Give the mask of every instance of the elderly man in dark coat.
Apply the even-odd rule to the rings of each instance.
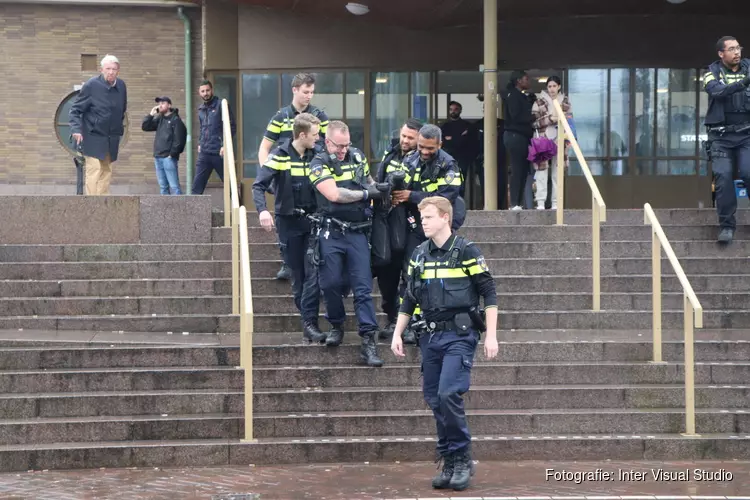
[[[111,165],[117,159],[120,140],[124,132],[124,120],[127,107],[127,93],[125,83],[117,78],[120,68],[119,60],[114,56],[108,55],[101,60],[101,74],[88,80],[81,89],[70,110],[69,121],[74,142],[80,145],[85,158],[86,170],[86,195],[108,195],[112,172]]]

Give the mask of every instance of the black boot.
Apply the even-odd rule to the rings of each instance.
[[[415,345],[416,343],[416,337],[414,333],[411,329],[407,328],[404,332],[402,337],[404,345],[405,344],[410,344]]]
[[[331,346],[331,347],[340,345],[343,339],[344,333],[341,326],[333,326],[329,332],[325,341],[326,346]]]
[[[454,470],[453,475],[450,481],[450,487],[457,491],[461,491],[465,489],[469,486],[470,478],[474,475],[475,471],[469,448],[464,449],[466,450],[454,454]]]
[[[439,457],[437,461],[439,467],[442,460],[442,471],[432,479],[432,487],[436,489],[446,489],[450,487],[451,479],[454,473],[454,455],[449,453],[448,455]]]
[[[376,367],[382,367],[384,363],[383,360],[378,357],[377,353],[375,337],[375,331],[366,333],[362,338],[362,341],[360,353],[361,360],[369,366]]]
[[[277,281],[278,280],[283,280],[287,281],[291,279],[292,276],[291,269],[284,263],[278,272],[276,276]]]
[[[312,343],[323,343],[327,340],[327,335],[321,332],[317,324],[310,321],[306,321],[303,325],[303,340]]]
[[[394,333],[396,324],[396,320],[389,320],[389,321],[386,327],[380,330],[379,335],[379,340],[390,340]]]

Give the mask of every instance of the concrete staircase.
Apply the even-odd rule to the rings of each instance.
[[[340,348],[302,345],[288,283],[273,279],[279,265],[275,237],[258,228],[257,216],[249,215],[256,330],[255,365],[255,443],[241,443],[243,377],[239,365],[238,319],[231,314],[229,229],[215,227],[222,219],[202,197],[114,197],[109,201],[69,197],[25,200],[26,208],[52,204],[58,221],[43,231],[0,231],[0,312],[0,471],[61,468],[423,460],[432,458],[434,424],[420,393],[419,356],[412,347],[405,361],[396,361],[384,344],[379,351],[388,364],[379,370],[359,365],[353,322]],[[500,358],[489,363],[479,354],[467,400],[477,459],[668,459],[737,458],[750,452],[750,270],[750,213],[741,213],[736,243],[725,249],[715,245],[715,214],[709,210],[658,210],[658,215],[705,308],[705,330],[696,330],[697,438],[682,438],[684,411],[681,328],[682,292],[668,265],[664,264],[665,365],[650,365],[650,228],[643,226],[642,211],[611,211],[602,232],[602,313],[591,312],[590,212],[568,212],[565,227],[555,227],[553,213],[472,212],[462,233],[479,243],[497,280],[501,309]],[[93,212],[110,214],[82,231],[70,222]],[[0,210],[18,201],[0,198]]]

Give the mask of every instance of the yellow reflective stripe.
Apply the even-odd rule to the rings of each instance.
[[[455,175],[453,179],[450,183],[450,184],[446,182],[445,177],[442,177],[435,182],[439,186],[447,185],[460,186],[461,184],[461,180],[460,175]]]
[[[281,123],[272,120],[268,125],[266,130],[272,133],[277,134],[281,132]]]
[[[449,269],[435,269],[425,270],[421,275],[421,279],[426,279],[465,278],[466,274],[463,269],[459,268],[453,268]]]
[[[288,162],[282,161],[276,161],[276,158],[268,161],[263,165],[275,170],[282,171],[289,170],[290,166]]]
[[[466,270],[470,276],[473,276],[485,272],[480,266],[475,264],[467,268]]]
[[[467,266],[476,262],[476,259],[469,259],[471,260],[464,261],[461,263],[465,266]]]
[[[291,175],[294,177],[306,177],[309,175],[308,170],[304,167],[292,167],[291,170]]]
[[[293,132],[293,122],[286,122],[288,123],[284,123],[280,128],[280,132]]]
[[[438,184],[436,183],[432,183],[425,186],[423,188],[425,192],[432,192],[437,191],[438,187]]]
[[[354,172],[352,171],[346,171],[348,172],[343,172],[342,175],[333,175],[333,178],[337,181],[353,180],[354,178]]]
[[[706,85],[710,82],[716,79],[712,72],[709,72],[704,75],[703,80],[704,86]]]
[[[419,315],[423,314],[421,312],[420,306],[418,305],[416,305],[414,310],[413,313],[415,315],[419,314]]]
[[[322,121],[320,124],[319,133],[324,134],[326,133],[329,122],[327,119],[326,121]]]

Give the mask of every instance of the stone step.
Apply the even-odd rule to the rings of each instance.
[[[199,314],[165,315],[153,314],[147,316],[135,315],[79,316],[12,316],[0,317],[0,330],[26,329],[35,330],[67,330],[117,332],[239,333],[239,317],[231,315],[205,315]],[[606,330],[619,329],[624,325],[634,329],[651,329],[651,310],[631,311],[605,311],[595,312],[590,310],[546,311],[512,311],[500,310],[499,330],[525,330],[548,329]],[[301,331],[301,320],[298,314],[259,314],[254,317],[254,329],[261,334]],[[750,310],[706,310],[704,314],[704,328],[750,328]],[[683,311],[662,310],[662,324],[664,328],[674,329],[683,326]],[[356,322],[350,310],[342,326],[351,338],[356,333]],[[386,325],[385,315],[381,313],[376,316],[380,325]],[[320,326],[324,331],[329,328],[328,322],[321,319]]]
[[[83,296],[100,297],[176,296],[231,295],[231,278],[177,279],[167,279],[130,279],[56,280],[0,280],[0,297],[79,297]],[[290,289],[287,283],[286,290]]]
[[[486,386],[474,385],[464,397],[466,408],[476,409],[575,408],[645,408],[684,407],[684,389],[682,384],[668,385],[664,384],[652,385],[633,385],[606,386],[590,385],[528,386]],[[350,388],[259,389],[255,391],[254,406],[268,412],[297,412],[412,410],[425,407],[421,388],[409,388],[380,387]],[[696,385],[696,407],[750,408],[747,393],[750,385],[726,385],[716,386]]]
[[[0,421],[0,445],[17,445],[60,442],[75,437],[76,442],[152,440],[156,441],[190,439],[199,436],[203,439],[236,439],[244,435],[244,418],[240,413],[223,414],[106,416],[54,418],[39,418]],[[467,418],[473,435],[484,435],[500,432],[516,435],[585,434],[644,434],[679,433],[684,430],[685,418],[683,409],[628,410],[618,409],[581,409],[577,410],[467,410]],[[308,414],[266,413],[256,414],[254,420],[254,436],[258,439],[270,438],[327,437],[338,438],[361,435],[366,432],[368,436],[400,436],[429,435],[434,429],[434,419],[430,410],[411,411],[337,412]],[[696,409],[696,428],[702,433],[750,433],[750,412],[734,409]]]
[[[498,302],[503,309],[516,311],[559,310],[583,310],[592,308],[593,300],[590,292],[575,293],[571,292],[546,292],[528,293],[521,291],[510,293],[497,293]],[[750,309],[750,291],[745,292],[697,292],[701,304],[705,310]],[[601,298],[601,308],[605,310],[646,310],[652,307],[652,293],[602,293]],[[253,307],[257,313],[293,313],[297,310],[290,295],[258,295],[253,298]],[[662,308],[670,310],[677,310],[683,306],[684,294],[677,292],[662,293]],[[380,308],[382,296],[373,294],[376,309]],[[346,310],[353,310],[353,300],[350,296],[345,302]],[[4,310],[2,298],[0,300],[0,312]],[[202,309],[191,309],[195,311]]]
[[[467,410],[467,418],[473,435],[500,433],[517,435],[582,434],[639,434],[682,433],[685,427],[685,409],[598,409],[559,410],[552,409],[538,410]],[[256,414],[254,420],[254,435],[259,438],[330,437],[345,437],[366,434],[373,437],[393,435],[400,436],[427,435],[434,431],[435,421],[431,410],[421,409],[409,411],[336,412],[318,413],[266,413]],[[696,409],[696,427],[700,433],[750,433],[750,410],[726,409]],[[10,441],[5,444],[24,443],[16,437],[3,433],[0,425],[0,435]],[[239,431],[244,433],[244,418],[238,425]]]
[[[171,315],[190,314],[198,312],[205,314],[232,314],[232,296],[210,296],[152,297],[145,296],[135,297],[82,297],[0,298],[0,316],[68,316],[85,315],[89,316],[110,315],[148,315],[152,314],[165,315]]]
[[[189,389],[243,389],[243,372],[236,367],[226,366],[198,367],[170,367],[61,369],[10,371],[0,371],[0,393],[178,390]],[[527,363],[496,363],[478,362],[472,373],[472,383],[476,385],[569,385],[585,380],[594,380],[599,384],[678,384],[684,381],[683,366],[673,363],[659,365],[640,362],[563,363],[559,362]],[[253,374],[254,388],[259,389],[345,388],[354,387],[365,390],[371,387],[420,387],[422,382],[420,364],[394,363],[374,372],[369,367],[352,365],[316,367],[312,366],[280,366],[255,368]],[[750,364],[738,362],[697,362],[695,368],[695,381],[699,384],[742,384],[750,379]]]
[[[258,439],[257,443],[242,443],[239,439],[167,440],[156,443],[152,441],[104,442],[5,445],[0,448],[0,472],[36,470],[96,468],[153,467],[189,467],[227,465],[246,466],[250,464],[261,465],[327,463],[398,462],[433,459],[436,439],[431,434],[403,437],[391,436],[376,438],[366,436],[348,437]],[[563,434],[557,435],[494,435],[473,435],[472,455],[475,460],[537,460],[560,461],[588,460],[593,461],[616,460],[730,460],[750,454],[750,436],[734,434],[707,434],[696,437],[684,437],[678,434],[628,435],[624,434],[588,435]]]
[[[231,245],[225,244],[195,243],[197,244],[136,244],[68,245],[0,245],[0,262],[87,262],[104,261],[108,262],[127,261],[154,261],[231,260]]]
[[[42,347],[6,347],[0,350],[0,370],[30,370],[94,368],[169,367],[237,366],[240,362],[239,347],[179,345],[159,346],[58,346],[53,344]],[[497,362],[604,362],[621,361],[644,362],[652,360],[652,342],[645,340],[606,340],[596,339],[597,332],[582,332],[586,336],[596,340],[541,341],[501,341]],[[253,350],[254,367],[293,366],[316,366],[356,364],[359,354],[359,344],[346,343],[333,350],[322,346],[310,346],[298,344],[256,345]],[[750,359],[750,332],[746,332],[747,341],[720,340],[697,340],[695,344],[695,359],[699,362],[733,361],[744,362]],[[684,358],[683,343],[678,341],[666,340],[663,344],[663,359],[672,362],[681,362]],[[384,344],[379,353],[389,365],[399,362],[418,363],[420,357],[416,348],[407,348],[405,360],[397,359]],[[638,331],[621,331],[623,338],[638,338]],[[678,332],[664,331],[665,339]],[[517,338],[523,338],[524,332],[512,333]],[[482,363],[480,354],[477,365]]]
[[[488,225],[556,225],[556,211],[524,210],[520,212],[471,210],[467,214],[465,226]],[[715,209],[711,208],[703,209],[654,209],[657,217],[662,225],[688,224],[717,226],[717,217]],[[606,225],[638,225],[644,223],[644,213],[642,209],[608,209]],[[590,225],[592,221],[592,210],[566,209],[564,213],[564,223],[571,225]],[[738,224],[750,224],[750,210],[744,209],[738,209],[736,215]],[[224,221],[222,211],[212,213],[213,226],[217,227],[223,225]],[[251,210],[248,214],[248,226],[259,227],[258,214]]]
[[[226,278],[231,276],[231,261],[208,261],[165,261],[143,262],[45,262],[23,263],[0,263],[0,274],[4,279],[19,280],[73,280],[106,279],[164,278],[168,279],[183,278]]]
[[[509,293],[591,292],[592,288],[592,278],[589,269],[580,275],[564,275],[544,274],[520,276],[496,276],[496,284],[499,290]],[[741,274],[691,274],[689,278],[691,285],[696,292],[729,292],[750,291],[750,279]],[[641,273],[636,274],[601,276],[601,292],[606,293],[615,293],[648,292],[652,291],[652,278],[650,274]],[[256,296],[267,295],[291,295],[290,283],[272,278],[261,278],[253,276],[252,281],[253,292]],[[682,287],[676,276],[662,276],[662,291],[667,292],[682,292]],[[373,282],[373,294],[379,294],[378,281],[376,278]],[[0,280],[0,287],[4,284]],[[668,268],[663,267],[664,272]]]
[[[494,277],[526,275],[585,275],[592,273],[592,262],[590,258],[524,258],[512,259],[487,259],[487,264]],[[694,274],[744,274],[748,272],[748,257],[714,257],[681,257],[680,263],[688,277]],[[641,274],[650,274],[652,265],[651,256],[647,256],[640,258],[602,258],[600,263],[602,276]],[[280,261],[252,261],[251,266],[251,275],[255,278],[274,278],[279,269]],[[662,258],[662,272],[664,276],[675,275],[667,259]],[[231,268],[227,262],[226,267],[217,267],[217,277],[230,277]],[[224,270],[227,274],[218,274]],[[217,266],[221,263],[216,261]]]
[[[486,259],[529,258],[592,258],[591,241],[579,241],[557,242],[553,245],[546,241],[512,241],[502,242],[481,240],[474,242],[481,250]],[[678,257],[750,257],[750,240],[739,240],[730,245],[720,246],[714,241],[669,241]],[[600,249],[602,258],[651,257],[651,239],[647,241],[603,241]],[[274,243],[253,243],[251,247],[251,260],[280,260],[278,245]],[[230,247],[219,243],[214,254],[214,259],[231,260]]]
[[[237,389],[177,389],[173,390],[19,393],[0,393],[0,419],[20,419],[42,417],[76,417],[110,415],[186,414],[242,412],[244,407],[242,391]],[[684,407],[684,389],[682,384],[652,384],[608,386],[586,385],[528,386],[486,386],[474,385],[464,397],[467,409],[550,409],[615,408],[633,409],[674,408]],[[257,389],[253,398],[255,407],[267,412],[301,413],[339,411],[409,411],[425,407],[421,387],[370,387],[366,388],[346,387],[347,388]],[[696,407],[749,409],[750,405],[747,396],[749,385],[696,385]]]
[[[462,227],[458,233],[472,241],[509,241],[524,242],[553,241],[557,242],[574,241],[591,241],[592,233],[590,225],[569,225],[565,226],[535,225],[514,226],[510,225],[481,225]],[[601,240],[606,241],[649,241],[651,237],[651,228],[641,223],[637,225],[601,225]],[[716,240],[718,233],[718,226],[670,225],[663,228],[669,240],[681,241],[688,240]],[[248,229],[250,243],[275,243],[278,239],[275,231],[268,232],[264,228],[253,227]],[[227,243],[231,241],[231,228],[212,228],[212,243]],[[734,239],[741,240],[750,240],[750,225],[739,225]]]

